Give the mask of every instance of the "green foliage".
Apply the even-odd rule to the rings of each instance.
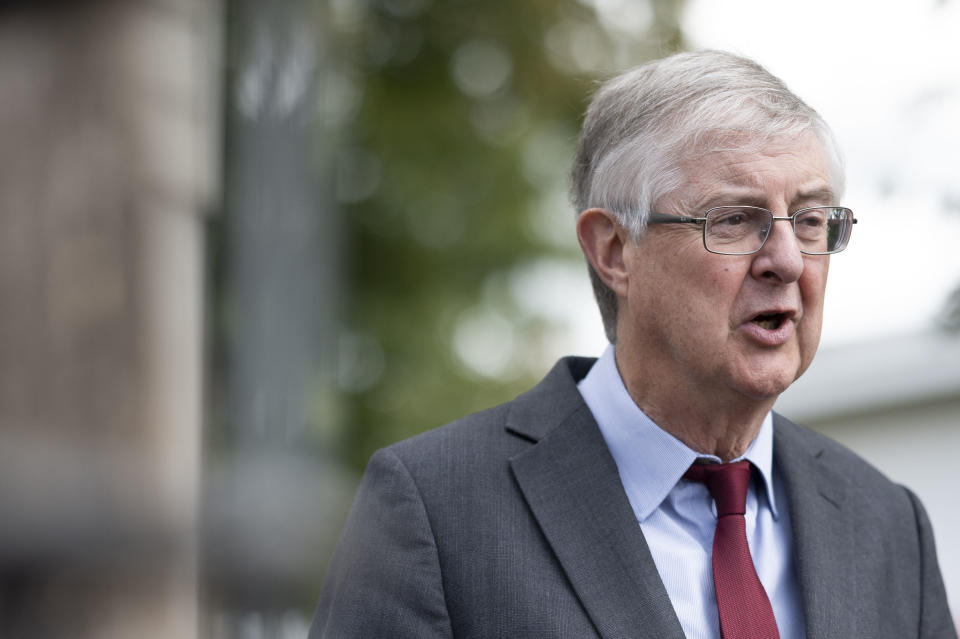
[[[513,270],[541,255],[580,259],[575,247],[572,212],[566,206],[542,216],[544,201],[559,202],[581,115],[598,73],[576,68],[577,54],[586,51],[611,67],[619,42],[599,25],[594,9],[574,0],[450,0],[429,5],[427,0],[382,0],[370,4],[352,38],[352,56],[344,59],[361,85],[361,99],[339,158],[339,184],[347,218],[347,324],[355,349],[348,352],[346,365],[366,372],[345,384],[348,397],[342,433],[343,454],[360,470],[374,449],[513,397],[536,381],[548,364],[515,361],[500,375],[480,375],[460,358],[452,346],[459,323],[470,309],[492,307],[511,323],[515,344],[524,346],[518,357],[532,357],[549,320],[524,314],[502,284]],[[655,3],[649,41],[634,35],[639,47],[663,49],[679,46],[675,3]],[[567,225],[568,243],[559,243],[534,228],[545,220]],[[630,63],[648,57],[641,51]]]

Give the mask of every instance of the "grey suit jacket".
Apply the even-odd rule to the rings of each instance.
[[[596,424],[575,386],[592,364],[592,360],[571,358],[560,361],[538,386],[513,401],[379,451],[371,459],[329,569],[311,629],[310,638],[457,638],[533,637],[681,639],[684,635],[623,489],[615,465]],[[821,639],[956,639],[936,558],[929,522],[918,499],[841,446],[775,414],[774,462],[786,482],[808,638]]]

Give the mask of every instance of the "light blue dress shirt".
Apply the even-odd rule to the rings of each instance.
[[[611,345],[577,386],[598,424],[617,466],[622,483],[672,604],[687,638],[720,639],[719,623],[712,574],[712,545],[716,522],[715,506],[704,484],[681,479],[683,474],[699,456],[721,461],[713,456],[699,454],[659,427],[639,409],[628,393],[619,374]],[[747,459],[759,472],[763,482],[752,481],[748,492],[745,515],[748,544],[760,579],[770,599],[782,639],[801,639],[806,636],[802,608],[792,556],[792,535],[784,484],[773,468],[773,417],[768,413],[758,435],[741,459]]]

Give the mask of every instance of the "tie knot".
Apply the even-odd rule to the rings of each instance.
[[[750,477],[750,466],[748,461],[740,461],[735,463],[717,464],[708,464],[694,463],[684,475],[687,479],[700,482],[706,485],[716,504],[718,517],[732,514],[743,515],[746,509],[746,498]]]

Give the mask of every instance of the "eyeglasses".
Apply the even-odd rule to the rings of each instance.
[[[703,246],[711,253],[727,255],[748,255],[759,251],[769,236],[774,221],[779,220],[791,221],[802,254],[821,255],[837,253],[846,248],[850,238],[853,225],[857,223],[852,210],[844,207],[827,206],[803,208],[786,217],[777,217],[769,210],[752,206],[718,206],[707,210],[703,217],[686,217],[650,212],[647,224],[659,224],[686,223],[703,225]]]

